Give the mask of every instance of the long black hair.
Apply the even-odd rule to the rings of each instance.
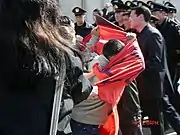
[[[75,34],[72,31],[72,26],[68,24],[68,21],[62,21],[65,19],[61,15],[61,13],[57,4],[56,0],[1,0],[0,5],[0,43],[4,43],[13,47],[14,47],[17,52],[19,65],[23,64],[27,62],[26,57],[29,57],[33,60],[30,64],[31,68],[38,74],[43,74],[47,76],[52,75],[59,74],[60,72],[64,72],[63,69],[60,69],[61,65],[65,63],[65,59],[64,55],[67,54],[69,49],[73,50],[75,43],[73,40]],[[73,38],[66,38],[71,37]]]

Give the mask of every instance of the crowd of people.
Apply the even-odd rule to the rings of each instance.
[[[93,35],[90,45],[86,43],[90,46],[98,41],[99,34],[93,31],[98,28],[97,26],[98,21],[95,15],[98,15],[104,17],[112,23],[128,32],[136,33],[139,44],[145,60],[145,65],[146,69],[136,78],[136,82],[134,81],[125,88],[123,95],[118,104],[118,109],[120,116],[120,128],[123,135],[138,134],[143,134],[141,124],[144,126],[150,126],[152,135],[163,135],[170,126],[179,134],[180,132],[180,113],[178,83],[180,77],[179,70],[180,70],[179,65],[180,55],[179,51],[180,47],[180,39],[179,41],[180,33],[180,23],[176,17],[177,11],[176,7],[171,2],[157,3],[150,1],[146,3],[142,1],[128,1],[124,2],[120,0],[112,0],[111,3],[107,3],[103,9],[93,9],[94,22],[91,26]],[[76,20],[75,27],[76,35],[80,35],[82,39],[88,35],[89,25],[88,27],[86,33],[82,24],[88,24],[85,20],[86,11],[79,7],[75,7],[72,12],[75,14]],[[74,118],[77,123],[95,125],[99,125],[99,123],[92,123],[88,121],[87,122],[82,119],[85,117],[81,117],[81,120]],[[93,61],[93,58],[98,58],[94,54],[89,57],[87,63]],[[108,7],[113,7],[113,11],[108,12]],[[133,122],[138,123],[137,120],[142,120],[139,124],[134,125]],[[149,120],[143,120],[144,116],[148,116]],[[76,18],[81,17],[81,21]],[[74,134],[81,134],[79,132]]]
[[[0,79],[1,90],[0,99],[0,135],[143,135],[142,127],[150,127],[152,135],[165,135],[166,130],[172,127],[177,134],[180,135],[180,23],[176,17],[177,11],[176,7],[170,2],[160,3],[149,1],[146,3],[142,1],[130,1],[112,0],[111,3],[107,3],[103,9],[93,9],[93,16],[94,21],[92,25],[86,21],[86,11],[80,7],[74,7],[72,11],[76,17],[74,21],[69,17],[62,14],[60,8],[61,3],[57,3],[57,0],[1,0],[0,5],[0,39],[1,63],[0,70],[1,74]],[[113,12],[107,9],[113,6]]]

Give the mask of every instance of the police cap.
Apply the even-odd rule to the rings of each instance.
[[[115,7],[115,11],[116,13],[121,12],[129,12],[131,9],[131,7],[126,5],[126,4],[121,3],[117,3],[113,6]]]
[[[117,3],[122,3],[123,5],[123,1],[121,0],[111,0],[111,2],[113,5]]]
[[[152,1],[147,1],[147,3],[146,1],[147,5],[152,6],[150,5],[154,2]]]
[[[132,8],[137,7],[137,5],[131,1],[126,1],[125,4],[126,5]]]
[[[177,13],[177,9],[176,8],[173,4],[169,2],[165,2],[164,4],[168,9],[170,14],[171,13]]]
[[[83,9],[79,7],[74,7],[76,8],[73,8],[72,12],[73,12],[75,16],[85,15],[86,11]]]
[[[168,13],[168,8],[163,5],[163,4],[152,2],[151,5],[152,12],[157,11],[166,11],[164,12]]]
[[[138,1],[137,4],[137,6],[140,6],[138,7],[143,6],[151,10],[151,6],[150,6],[144,2],[142,1]]]
[[[131,2],[137,5],[138,0],[137,2],[137,0],[134,0]]]

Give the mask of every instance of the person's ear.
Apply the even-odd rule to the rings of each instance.
[[[142,14],[138,16],[140,17],[139,18],[142,20],[144,20],[144,16]]]

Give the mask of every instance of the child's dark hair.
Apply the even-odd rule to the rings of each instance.
[[[110,40],[106,43],[104,44],[103,51],[103,55],[108,59],[110,58],[108,57],[115,56],[117,54],[124,48],[125,44],[124,43],[120,41],[115,39],[112,39]]]

